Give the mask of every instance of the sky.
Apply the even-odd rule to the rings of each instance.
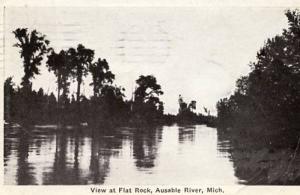
[[[214,115],[216,111],[215,104],[221,98],[229,96],[233,92],[236,79],[250,71],[248,64],[256,59],[256,53],[263,46],[266,39],[282,33],[282,29],[287,27],[287,20],[284,14],[286,8],[206,7],[197,8],[187,7],[142,8],[126,7],[98,7],[94,8],[84,7],[62,7],[58,8],[50,7],[7,7],[5,11],[4,24],[5,46],[4,50],[5,78],[13,75],[13,81],[19,85],[23,74],[23,66],[18,51],[13,45],[16,41],[12,32],[17,28],[27,28],[31,30],[36,30],[44,34],[50,41],[50,45],[58,52],[62,49],[67,49],[71,47],[76,47],[79,43],[95,51],[95,58],[105,58],[108,62],[112,71],[116,75],[115,84],[126,88],[125,95],[129,100],[135,87],[135,81],[141,75],[154,75],[165,94],[160,98],[164,103],[166,113],[176,114],[178,110],[178,97],[180,93],[186,102],[197,100],[197,112],[203,113],[203,107],[207,107]],[[57,91],[56,79],[53,73],[48,71],[44,61],[40,67],[42,75],[37,75],[33,81],[34,90],[42,87],[48,93]],[[88,97],[92,95],[91,80],[89,75],[84,81],[82,93]],[[76,85],[72,84],[71,93],[75,93]]]

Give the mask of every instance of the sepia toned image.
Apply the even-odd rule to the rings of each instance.
[[[4,142],[3,147],[4,185],[134,185],[221,186],[276,185],[285,186],[300,185],[300,10],[294,7],[112,7],[20,7],[8,6],[2,9],[2,28],[3,46],[0,51],[4,68]],[[211,188],[211,193],[217,192],[218,188]]]

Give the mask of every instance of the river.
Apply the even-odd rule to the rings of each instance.
[[[4,151],[4,177],[5,184],[29,185],[34,184],[39,185],[56,184],[60,185],[73,184],[83,185],[87,184],[122,185],[177,185],[230,185],[242,183],[235,175],[234,166],[229,153],[230,145],[226,140],[220,141],[216,129],[204,125],[182,126],[174,125],[146,128],[148,129],[123,127],[110,130],[102,131],[95,129],[67,130],[56,131],[52,126],[36,126],[30,130],[22,131],[17,127],[5,128]]]

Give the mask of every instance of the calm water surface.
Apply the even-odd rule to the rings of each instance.
[[[21,131],[17,128],[5,129],[4,166],[5,184],[106,184],[132,184],[139,185],[166,184],[170,185],[183,184],[197,184],[201,185],[210,184],[228,185],[240,183],[234,174],[233,164],[228,153],[229,143],[218,141],[216,129],[201,125],[180,127],[175,125],[171,126],[154,127],[146,129],[130,128],[120,128],[100,133],[100,130],[94,129],[69,130],[63,133],[56,132],[54,128],[44,126],[36,127],[28,131]]]

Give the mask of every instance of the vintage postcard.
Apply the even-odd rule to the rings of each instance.
[[[1,113],[3,117],[2,130],[2,184],[0,193],[7,194],[185,194],[295,194],[300,193],[300,13],[299,5],[292,1],[278,1],[273,5],[262,2],[241,2],[216,3],[184,1],[145,2],[130,1],[126,4],[118,1],[73,1],[60,2],[12,1],[1,6],[1,38],[0,53],[2,92]]]

